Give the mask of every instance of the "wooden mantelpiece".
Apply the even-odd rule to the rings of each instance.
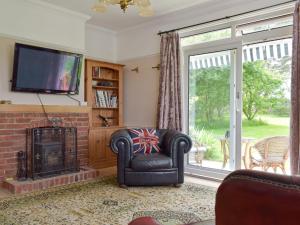
[[[41,105],[33,105],[5,104],[0,104],[0,112],[28,112],[39,113],[43,113],[43,110]],[[91,109],[91,107],[85,106],[65,106],[49,105],[45,105],[45,109],[47,113],[69,113],[67,112],[74,113],[90,113]]]

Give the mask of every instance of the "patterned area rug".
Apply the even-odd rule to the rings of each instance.
[[[88,225],[126,225],[133,219],[142,216],[152,216],[165,225],[175,225],[212,219],[214,216],[215,189],[193,184],[185,184],[180,188],[176,188],[171,186],[165,187],[133,187],[126,189],[122,189],[118,187],[115,177],[101,179],[91,182],[76,184],[23,196],[11,197],[0,201],[0,225],[65,225],[69,224]]]

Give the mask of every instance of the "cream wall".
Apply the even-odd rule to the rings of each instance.
[[[37,0],[0,0],[0,34],[6,36],[18,39],[28,40],[60,46],[64,48],[68,48],[79,51],[85,51],[85,22],[90,18],[88,16],[57,7]]]
[[[116,62],[117,54],[116,41],[117,43],[116,32],[95,26],[87,24],[85,30],[85,35],[86,57],[88,58],[92,58],[104,61],[112,62]]]
[[[120,62],[125,65],[126,65],[125,69],[124,92],[124,122],[126,126],[131,127],[155,127],[156,125],[157,104],[158,100],[159,78],[159,71],[151,68],[155,66],[159,63],[159,54],[149,56]],[[139,69],[139,73],[132,71],[130,71],[138,66]]]
[[[10,80],[12,79],[13,56],[14,46],[15,42],[23,43],[62,50],[85,54],[85,23],[89,17],[84,15],[53,6],[36,0],[0,0],[0,76],[1,80],[0,85],[0,100],[11,100],[13,104],[40,104],[36,94],[26,93],[10,92],[11,86]],[[41,95],[44,104],[49,105],[79,105],[76,101],[70,99],[66,96],[52,95]],[[81,83],[79,95],[73,96],[80,101],[84,101],[84,77],[82,70]]]

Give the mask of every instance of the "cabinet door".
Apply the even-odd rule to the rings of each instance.
[[[91,130],[90,133],[90,141],[91,145],[90,150],[90,161],[92,162],[105,161],[107,158],[106,144],[105,137],[105,132],[102,130]]]
[[[111,135],[118,129],[109,129],[107,130],[106,131],[105,137],[106,141],[106,149],[107,159],[110,160],[116,160],[117,158],[115,153],[113,153],[110,147],[110,145]]]

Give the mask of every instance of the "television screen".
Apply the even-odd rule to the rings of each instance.
[[[15,47],[14,64],[12,86],[12,91],[32,92],[41,93],[54,93],[77,94],[79,86],[82,63],[82,55],[55,50],[27,45],[16,43]]]

